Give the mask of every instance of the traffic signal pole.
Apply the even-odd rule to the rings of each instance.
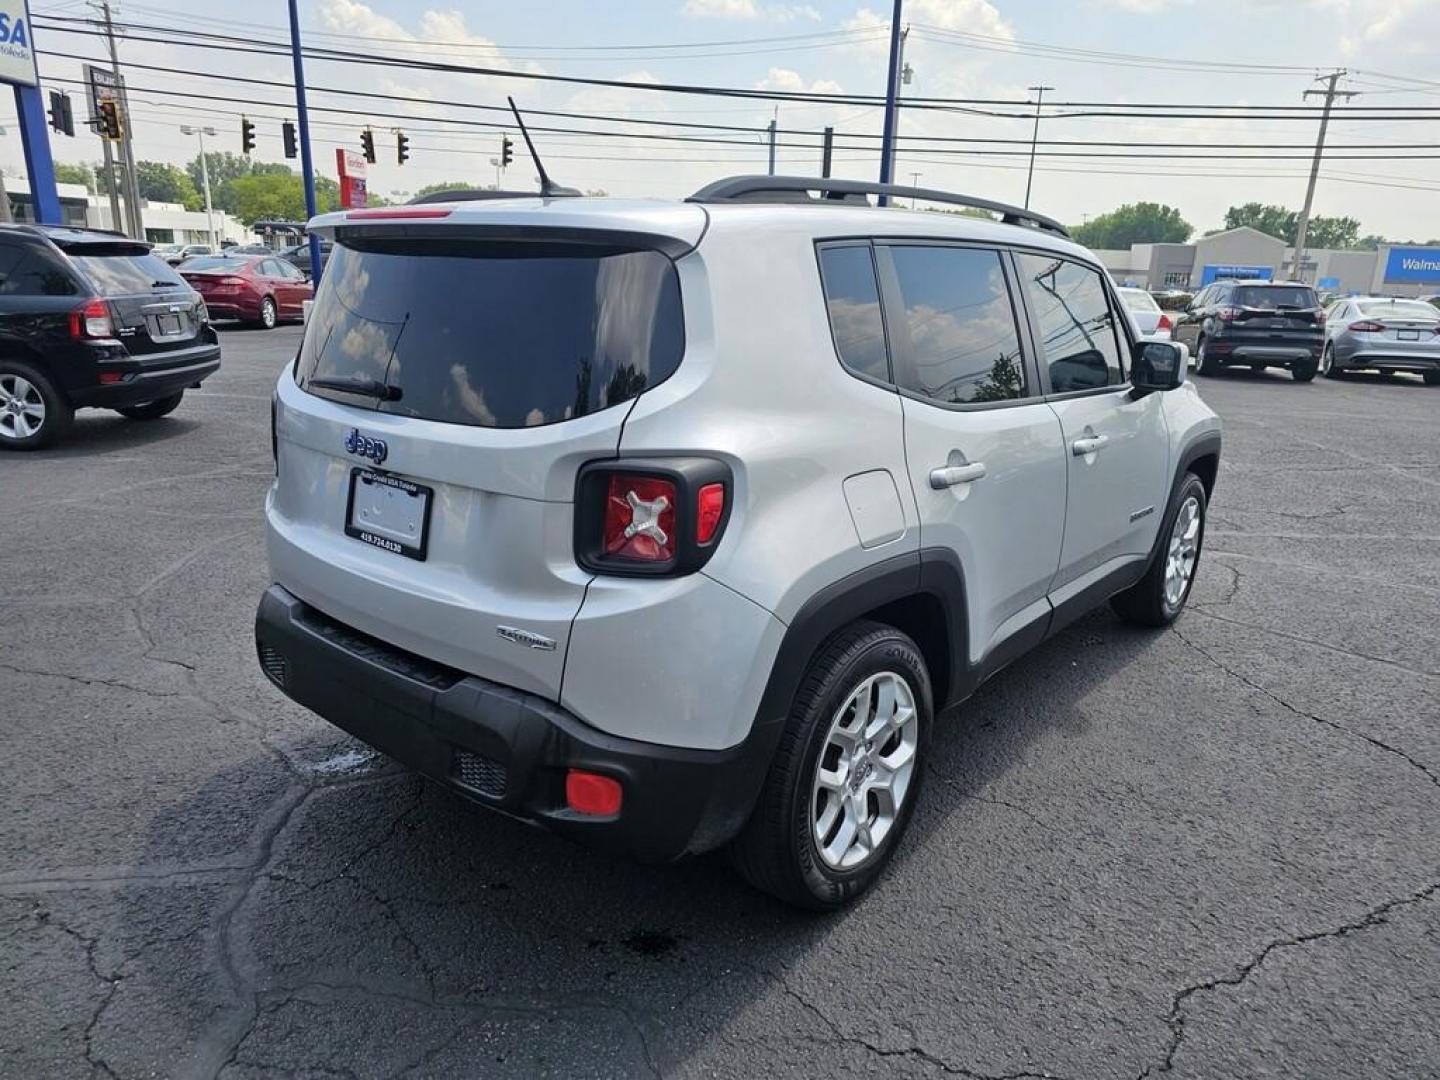
[[[318,213],[315,191],[314,172],[309,126],[298,9],[298,0],[288,0],[290,25],[303,180],[307,217],[313,219]],[[307,230],[312,281],[318,291],[322,273],[320,241],[318,235]]]
[[[135,239],[144,240],[145,236],[140,201],[138,180],[132,142],[130,117],[127,110],[122,110],[121,157],[123,163],[127,227],[126,231]],[[129,105],[121,76],[111,10],[109,0],[103,0],[101,5],[112,69],[118,94],[117,101],[123,105]]]

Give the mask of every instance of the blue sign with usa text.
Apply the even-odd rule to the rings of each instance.
[[[1440,283],[1440,247],[1396,247],[1389,250],[1383,280],[1389,282]]]

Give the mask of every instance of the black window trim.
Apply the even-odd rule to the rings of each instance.
[[[1093,271],[1099,275],[1113,323],[1117,331],[1117,345],[1123,381],[1105,386],[1055,393],[1049,375],[1048,364],[1038,364],[1042,379],[1038,385],[1043,389],[1043,401],[1048,402],[1111,394],[1128,393],[1133,389],[1129,377],[1129,364],[1136,342],[1130,335],[1130,320],[1117,317],[1120,302],[1108,273],[1099,263],[1076,257],[1072,254],[1039,247],[1015,245],[1010,248],[1010,259],[1021,253],[1064,260]],[[1025,321],[1037,358],[1041,355],[1039,329],[1024,289],[1018,289],[1020,303],[1025,313]],[[1011,267],[1017,285],[1023,284],[1017,263]]]
[[[825,311],[825,319],[830,332],[831,341],[837,362],[845,373],[860,381],[892,393],[900,392],[894,377],[894,364],[891,335],[885,300],[885,295],[874,244],[869,238],[851,238],[836,240],[819,240],[815,241],[816,264]],[[883,344],[885,354],[887,378],[882,380],[852,368],[845,361],[835,336],[834,321],[830,318],[828,293],[825,288],[823,257],[825,250],[864,247],[869,251],[872,269],[875,277],[882,326]]]
[[[1034,405],[1042,403],[1031,341],[1021,311],[1017,306],[1016,287],[1017,281],[1003,245],[990,242],[906,235],[894,237],[874,237],[874,244],[882,296],[882,308],[894,312],[897,319],[903,317],[905,305],[891,251],[895,247],[954,247],[994,252],[999,258],[1010,302],[1025,383],[1025,393],[1020,397],[992,402],[953,403],[940,401],[894,383],[892,389],[903,397],[934,408],[952,412],[978,412]],[[894,355],[909,348],[908,335],[904,335],[903,340],[891,342],[892,368]]]

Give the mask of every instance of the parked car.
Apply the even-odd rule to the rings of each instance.
[[[148,245],[113,234],[60,226],[0,226],[0,448],[29,450],[49,445],[65,434],[78,407],[110,408],[133,420],[152,420],[174,411],[187,389],[197,387],[220,367],[220,346],[199,296]]]
[[[236,245],[225,249],[221,254],[230,255],[269,255],[280,254],[276,249],[264,244],[248,244],[246,245]]]
[[[210,246],[201,244],[190,244],[181,246],[176,250],[167,252],[164,256],[165,260],[173,266],[177,266],[184,261],[195,257],[212,254],[213,250]]]
[[[270,330],[282,320],[301,318],[303,303],[313,297],[313,287],[305,275],[290,263],[275,256],[233,255],[227,254],[190,259],[179,267],[180,274],[204,299],[212,318],[238,320]]]
[[[279,253],[281,257],[289,261],[308,276],[313,276],[313,270],[311,264],[311,252],[308,242],[282,249]],[[326,266],[330,256],[332,245],[330,241],[323,241],[321,245],[321,254],[320,261],[322,273]]]
[[[1123,303],[1130,313],[1142,335],[1160,340],[1169,340],[1172,332],[1172,320],[1160,307],[1148,292],[1141,288],[1119,287],[1117,292]]]
[[[1440,385],[1440,310],[1421,300],[1373,297],[1339,299],[1327,312],[1327,340],[1320,370],[1328,377],[1337,377],[1348,371],[1372,368],[1386,374],[1402,371],[1421,374],[1427,385]]]
[[[480,803],[584,841],[657,860],[728,846],[735,866],[755,885],[803,907],[836,908],[863,892],[892,856],[920,796],[936,716],[1027,650],[1107,599],[1125,620],[1162,627],[1180,615],[1193,581],[1220,453],[1219,421],[1187,381],[1184,348],[1137,337],[1102,264],[1046,216],[1001,206],[1008,223],[865,205],[873,183],[761,175],[716,182],[683,202],[516,198],[322,215],[311,226],[335,241],[298,358],[280,373],[272,409],[277,476],[266,500],[271,585],[256,612],[259,666],[286,695],[404,763]]]
[[[1215,375],[1227,366],[1245,366],[1257,372],[1273,366],[1288,369],[1297,382],[1310,382],[1318,372],[1325,341],[1325,314],[1311,285],[1255,280],[1226,280],[1206,286],[1177,321],[1172,335],[1190,347],[1201,375]]]

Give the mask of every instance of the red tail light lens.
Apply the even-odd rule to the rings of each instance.
[[[70,313],[69,328],[72,339],[81,340],[89,338],[109,338],[114,336],[114,327],[108,303],[101,298],[93,298]]]
[[[697,495],[695,540],[699,544],[708,544],[715,536],[723,517],[725,506],[725,489],[722,483],[710,483],[701,487]]]
[[[613,816],[619,813],[623,802],[623,790],[621,784],[613,778],[580,769],[568,769],[566,777],[566,803],[568,808],[579,813],[596,816]]]
[[[676,556],[676,518],[677,488],[673,481],[659,477],[617,473],[610,476],[606,498],[602,551],[605,556],[651,562],[667,562]]]
[[[1239,316],[1239,309],[1232,307],[1222,307],[1217,310],[1216,316],[1222,321],[1228,322],[1233,321]]]
[[[1172,329],[1173,325],[1168,315],[1162,313],[1155,329],[1168,331]]]
[[[1369,333],[1378,332],[1383,332],[1386,328],[1382,323],[1371,320],[1361,321],[1350,324],[1348,329],[1353,332]]]

